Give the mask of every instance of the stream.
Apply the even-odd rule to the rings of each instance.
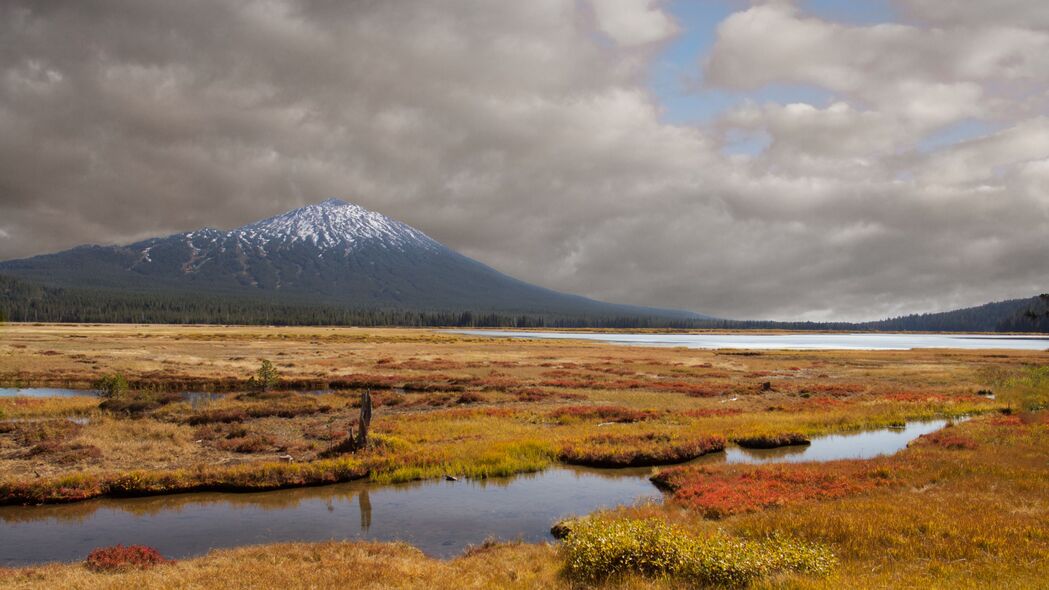
[[[449,558],[489,538],[535,542],[551,540],[550,525],[563,518],[642,501],[660,501],[663,495],[648,481],[651,469],[587,469],[561,465],[538,473],[483,480],[429,481],[395,485],[380,485],[362,481],[327,486],[252,493],[194,493],[130,499],[100,499],[64,505],[0,507],[0,565],[14,567],[53,561],[80,561],[94,548],[118,544],[143,544],[155,547],[168,558],[183,558],[203,554],[213,549],[266,543],[357,539],[409,542],[433,557]],[[913,439],[944,427],[946,420],[911,422],[906,427],[813,438],[812,445],[763,450],[733,448],[697,459],[694,463],[754,463],[820,461],[871,457],[899,452]]]

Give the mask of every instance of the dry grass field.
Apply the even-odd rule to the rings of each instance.
[[[406,546],[357,543],[287,545],[230,550],[145,570],[97,572],[76,564],[0,571],[0,585],[15,587],[332,587],[352,577],[357,587],[548,587],[603,584],[613,587],[666,587],[712,583],[711,563],[733,554],[731,574],[758,588],[1049,587],[1044,573],[1049,551],[1049,353],[1008,351],[714,351],[616,346],[576,341],[502,340],[410,329],[291,328],[172,326],[7,325],[0,327],[0,386],[86,387],[105,374],[123,373],[132,389],[120,402],[100,409],[98,398],[0,400],[0,502],[35,503],[192,490],[253,490],[370,478],[379,483],[452,476],[477,478],[541,470],[559,461],[598,466],[653,465],[668,501],[595,515],[587,532],[559,546],[516,544],[484,546],[451,561],[433,560]],[[730,445],[769,446],[825,434],[891,426],[916,418],[977,416],[922,439],[894,457],[804,465],[669,466]],[[356,424],[360,391],[372,390],[375,406],[370,448],[353,454],[332,451]],[[281,377],[272,392],[248,394],[248,380],[264,358],[273,361]],[[781,561],[740,556],[776,538]],[[676,527],[670,537],[695,539],[694,544],[667,543],[646,521]],[[224,392],[215,399],[189,402],[171,394],[186,391]]]

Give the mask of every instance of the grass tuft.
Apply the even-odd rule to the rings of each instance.
[[[579,442],[564,444],[559,456],[562,461],[571,464],[599,467],[631,467],[665,465],[684,462],[694,459],[706,454],[724,450],[726,443],[725,437],[717,435],[699,435],[672,433],[649,432],[636,434],[614,434],[594,435]]]
[[[632,520],[612,520],[588,519],[575,524],[563,543],[561,551],[565,574],[570,580],[588,585],[627,575],[638,575],[651,578],[671,578],[693,585],[717,585],[740,586],[781,573],[799,573],[820,576],[828,574],[837,563],[832,553],[825,547],[784,537],[772,537],[756,541],[737,539],[721,534],[702,537],[693,535],[681,528],[656,519]]]

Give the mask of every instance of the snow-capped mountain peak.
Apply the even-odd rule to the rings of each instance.
[[[330,199],[229,231],[208,228],[140,241],[126,246],[85,246],[54,254],[0,263],[2,274],[64,287],[104,289],[106,293],[125,290],[151,309],[171,309],[165,317],[185,321],[177,307],[155,306],[141,294],[155,293],[160,301],[174,301],[174,296],[214,310],[216,301],[232,301],[230,309],[253,309],[259,305],[317,306],[321,309],[361,309],[413,311],[540,313],[571,317],[628,317],[652,315],[693,317],[687,313],[608,304],[545,289],[514,279],[437,243],[422,232],[383,215],[342,200]],[[292,321],[274,315],[273,320]]]
[[[330,199],[318,204],[309,205],[241,227],[230,232],[231,237],[250,245],[261,246],[284,244],[308,243],[321,248],[349,251],[355,247],[367,244],[398,250],[414,247],[429,249],[440,248],[439,244],[417,229],[355,204],[339,199]]]

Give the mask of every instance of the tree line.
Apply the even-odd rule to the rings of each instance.
[[[211,295],[143,293],[52,287],[0,275],[0,321],[26,322],[293,325],[516,328],[701,329],[749,330],[756,329],[812,330],[945,331],[989,332],[994,331],[1049,332],[1049,295],[1023,300],[1004,302],[945,313],[914,315],[873,322],[783,322],[756,320],[686,319],[655,316],[570,316],[561,314],[472,310],[412,310],[389,308],[360,308],[257,298]]]

